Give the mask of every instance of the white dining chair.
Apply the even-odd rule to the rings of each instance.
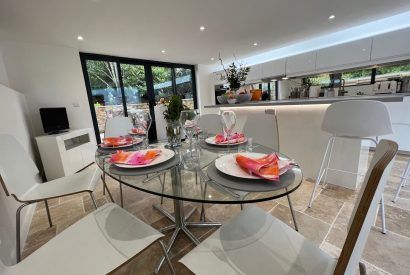
[[[204,114],[200,116],[199,124],[198,125],[202,132],[208,134],[213,134],[213,135],[222,133],[222,126],[220,116],[219,114]]]
[[[131,118],[122,116],[118,116],[114,117],[110,117],[106,119],[106,121],[104,133],[105,137],[111,137],[128,136],[130,130],[134,128]],[[122,208],[124,206],[123,191],[123,184],[118,180],[120,189],[120,204]],[[158,175],[157,179],[158,178],[161,184],[162,188],[162,194],[164,191],[165,172],[162,180],[161,175]],[[105,173],[103,173],[102,178],[104,185],[103,194],[105,194],[105,188],[107,188],[107,192],[110,193],[106,184],[105,179]],[[161,197],[161,204],[163,204],[163,197]],[[149,177],[147,174],[147,178]],[[111,195],[110,195],[111,199],[112,199]]]
[[[6,266],[0,262],[0,275],[72,275],[93,275],[110,274],[135,257],[147,248],[156,243],[160,245],[172,274],[176,274],[174,270],[161,240],[165,236],[114,203],[108,203],[83,218],[60,233],[23,260],[14,266]]]
[[[341,138],[355,140],[367,140],[377,145],[378,137],[392,133],[392,128],[389,111],[384,103],[378,101],[366,100],[356,100],[352,101],[342,101],[331,104],[327,109],[324,115],[321,129],[331,135],[328,141],[325,153],[323,157],[319,171],[309,202],[308,207],[312,207],[317,188],[323,178],[323,184],[326,184],[328,170],[353,174],[359,174],[349,171],[345,171],[329,167],[332,156],[334,143],[336,139]],[[380,213],[382,221],[382,232],[386,234],[386,229],[384,205],[384,200],[382,195],[381,200],[381,209]]]
[[[390,173],[394,157],[397,152],[397,143],[383,139],[376,147],[376,151],[366,175],[348,225],[348,234],[339,258],[335,258],[318,247],[313,243],[281,221],[257,207],[249,207],[223,225],[208,238],[182,258],[180,262],[197,275],[223,275],[252,274],[265,275],[271,274],[282,275],[328,274],[345,275],[354,275],[359,266],[362,275],[365,271],[365,266],[360,263],[361,257],[377,211],[378,204]]]
[[[105,127],[104,132],[104,137],[114,137],[125,136],[129,135],[129,131],[134,128],[132,121],[131,121],[130,117],[118,116],[114,117],[110,117],[106,119]]]
[[[248,137],[252,137],[253,141],[254,142],[279,152],[279,139],[278,122],[276,113],[276,109],[266,109],[265,113],[257,114],[249,114],[244,125],[243,129],[243,133]]]
[[[50,227],[52,226],[52,222],[47,200],[49,199],[61,197],[83,192],[87,192],[91,197],[93,203],[96,209],[97,207],[92,191],[93,192],[101,174],[100,169],[96,168],[89,171],[84,171],[65,177],[42,183],[37,182],[37,176],[39,171],[31,158],[19,143],[13,136],[6,134],[0,134],[0,150],[1,154],[0,161],[0,181],[7,196],[11,196],[19,202],[24,203],[16,210],[16,251],[17,263],[21,258],[20,231],[20,214],[22,209],[26,206],[35,203],[44,201]]]

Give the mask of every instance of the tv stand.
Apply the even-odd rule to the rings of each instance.
[[[37,143],[47,180],[49,181],[55,179],[73,174],[94,162],[95,151],[97,147],[93,137],[93,131],[89,128],[84,129],[73,129],[55,134],[48,134],[41,136],[35,138]]]
[[[64,133],[71,131],[67,129],[68,130],[60,130],[47,133],[47,135],[54,135]]]

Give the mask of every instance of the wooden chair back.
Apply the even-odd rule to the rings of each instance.
[[[377,212],[377,208],[390,173],[394,158],[398,149],[397,143],[387,140],[382,140],[377,146],[373,157],[357,200],[353,211],[349,226],[348,234],[334,271],[335,275],[355,274],[360,262],[361,256],[363,251]]]

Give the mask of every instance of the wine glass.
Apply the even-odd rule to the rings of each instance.
[[[221,121],[225,137],[225,134],[228,142],[228,151],[229,153],[230,141],[231,135],[233,130],[236,123],[236,116],[234,112],[232,111],[223,111],[221,115]]]
[[[150,113],[143,110],[136,110],[133,114],[133,120],[135,124],[136,128],[139,128],[143,130],[144,138],[143,146],[146,150],[148,147],[148,141],[149,143],[148,135],[149,129],[152,123],[152,119]]]
[[[197,129],[199,121],[200,116],[198,110],[182,110],[180,116],[180,121],[181,125],[184,130],[185,133],[189,140],[189,146],[191,154],[192,154],[192,139]]]

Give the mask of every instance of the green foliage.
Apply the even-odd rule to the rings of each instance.
[[[164,117],[165,120],[172,121],[178,120],[180,115],[181,111],[185,109],[184,105],[183,105],[181,97],[178,95],[173,95],[170,100],[167,110],[166,109],[163,113]]]
[[[221,80],[225,80],[229,83],[230,89],[236,89],[240,88],[242,84],[246,79],[247,76],[250,71],[250,67],[246,67],[246,66],[240,63],[237,65],[233,62],[226,68],[224,67],[221,59],[220,58],[222,66],[225,72],[225,74],[221,76]]]
[[[394,73],[397,73],[401,75],[409,75],[410,73],[410,63],[406,64],[395,65],[379,67],[376,70],[376,74],[379,75]]]

